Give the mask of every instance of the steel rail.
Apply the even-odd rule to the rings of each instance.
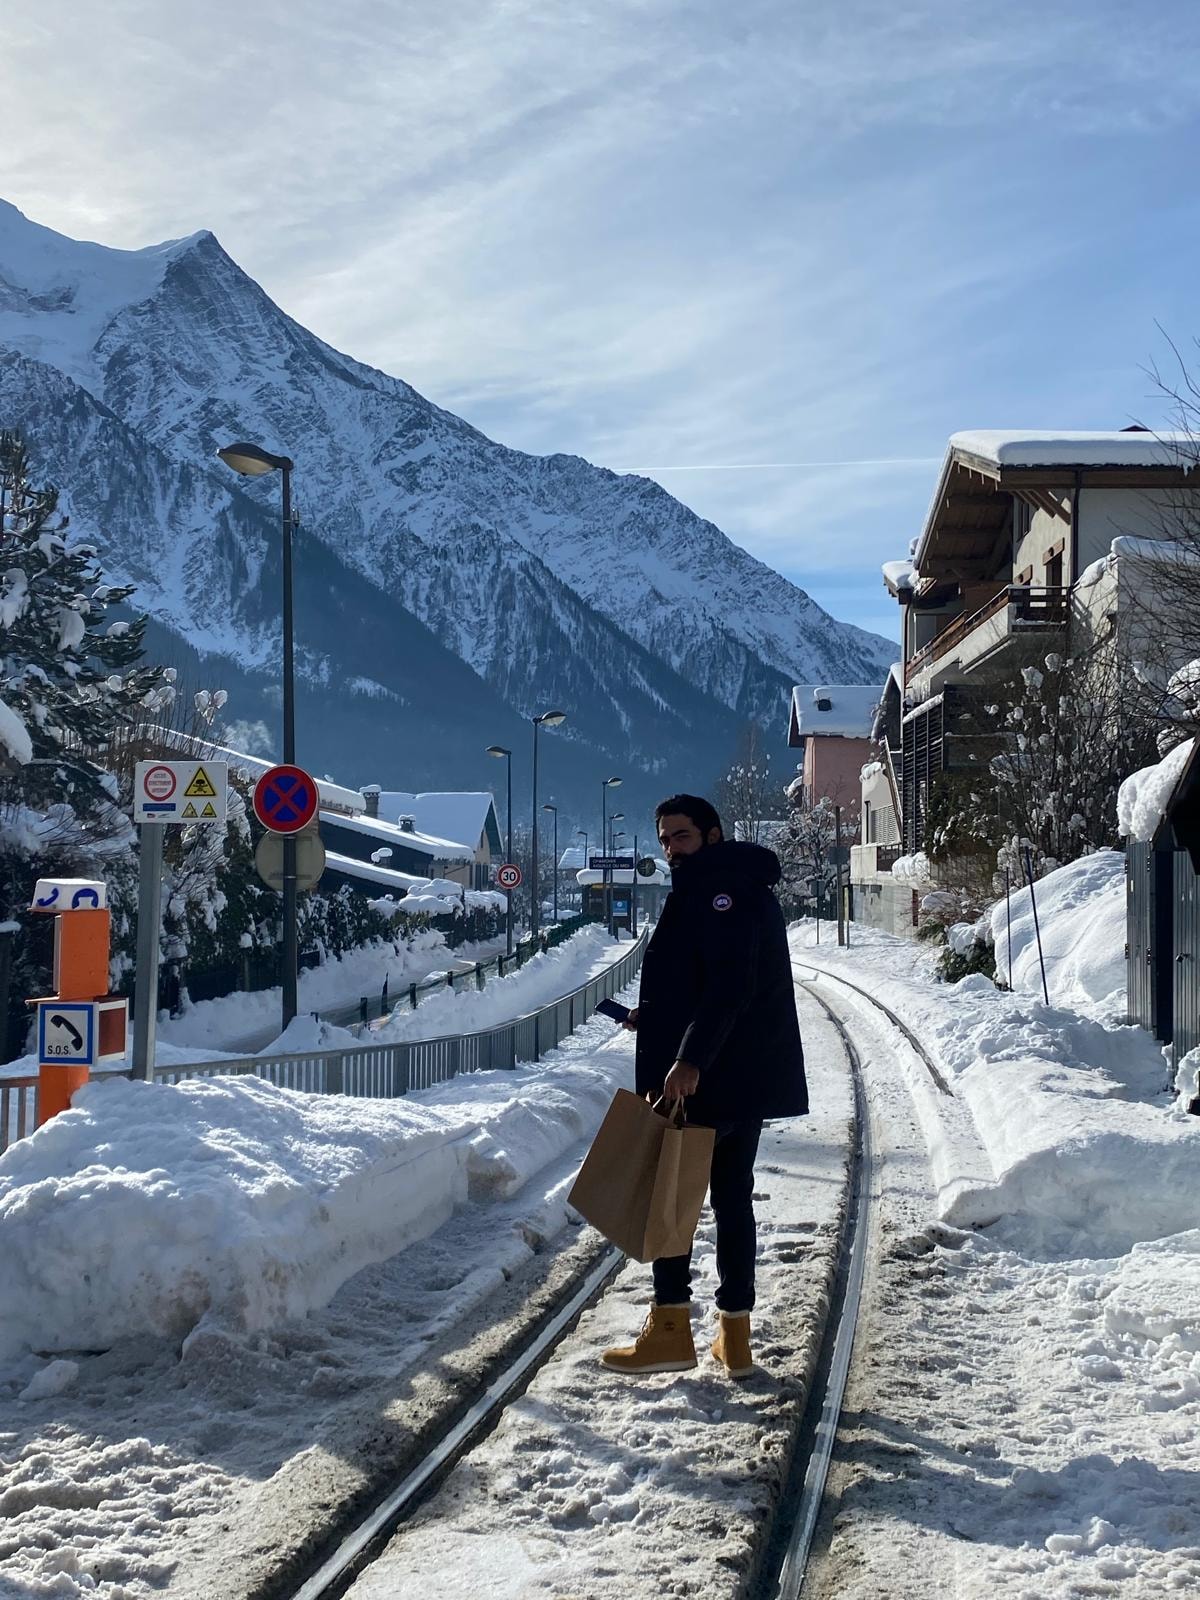
[[[873,1154],[868,1107],[859,1054],[843,1022],[828,1003],[805,982],[805,988],[838,1032],[849,1063],[854,1097],[854,1136],[851,1151],[851,1180],[830,1307],[815,1375],[802,1421],[792,1474],[793,1491],[784,1495],[780,1520],[793,1516],[782,1552],[770,1563],[762,1592],[773,1600],[798,1600],[805,1582],[813,1541],[820,1521],[851,1361],[854,1351],[866,1266],[873,1231],[870,1206]]]
[[[488,1386],[457,1423],[448,1430],[384,1500],[357,1524],[322,1565],[293,1593],[290,1600],[332,1600],[370,1562],[364,1560],[379,1543],[388,1538],[455,1463],[497,1422],[501,1413],[518,1391],[522,1390],[591,1301],[597,1297],[626,1259],[621,1251],[611,1247],[553,1317]]]
[[[885,1015],[894,1027],[901,1033],[917,1055],[940,1091],[951,1098],[955,1098],[954,1093],[941,1071],[912,1029],[889,1007],[866,989],[842,976],[812,963],[803,961],[793,955],[792,968],[794,974],[799,967],[807,967],[817,978],[826,978],[853,991]],[[799,979],[807,983],[812,980]]]

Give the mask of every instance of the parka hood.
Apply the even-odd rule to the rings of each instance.
[[[762,846],[748,842],[724,840],[716,844],[704,847],[671,869],[673,886],[685,888],[711,876],[737,875],[771,889],[780,879],[782,870],[774,852]]]

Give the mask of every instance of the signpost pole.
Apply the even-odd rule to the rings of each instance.
[[[163,844],[163,825],[150,823],[141,825],[139,843],[139,877],[133,1044],[131,1070],[131,1078],[145,1080],[152,1078],[156,1041]]]
[[[841,805],[835,805],[835,844],[837,911],[837,942],[839,946],[845,945],[844,913],[842,887],[843,883],[841,849]]]

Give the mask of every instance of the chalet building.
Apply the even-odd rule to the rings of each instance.
[[[377,785],[368,785],[363,791],[367,814],[402,827],[410,824],[414,830],[428,837],[454,841],[468,849],[469,863],[456,863],[443,875],[472,889],[481,890],[490,887],[495,867],[505,859],[502,838],[493,796],[487,792],[436,792],[414,793],[381,790]]]
[[[871,736],[882,693],[877,685],[799,685],[792,689],[788,745],[801,750],[799,779],[805,804],[810,806],[825,798],[845,808],[848,831],[854,832],[861,799],[860,773],[864,764],[872,758]]]
[[[319,833],[326,850],[340,858],[341,865],[356,862],[387,869],[395,873],[430,879],[446,879],[470,887],[465,878],[472,864],[472,852],[469,846],[418,832],[406,819],[398,825],[365,814],[353,815],[331,812],[322,805],[319,815]],[[370,881],[380,881],[374,873]]]
[[[914,925],[917,887],[912,861],[926,846],[930,801],[943,775],[985,770],[1001,739],[989,706],[1000,686],[1017,684],[1021,668],[1083,636],[1090,642],[1118,630],[1145,625],[1134,614],[1134,595],[1145,594],[1147,563],[1168,537],[1172,514],[1194,493],[1188,470],[1200,454],[1200,437],[1127,430],[1107,433],[965,432],[952,436],[929,511],[910,559],[884,564],[884,581],[900,607],[901,662],[885,686],[875,752],[863,775],[863,802],[897,811],[896,839],[863,840],[851,868],[859,907],[895,932]],[[926,889],[938,874],[921,859]],[[891,875],[896,856],[902,855],[900,879]]]

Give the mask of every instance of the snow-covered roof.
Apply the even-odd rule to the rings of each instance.
[[[421,892],[429,887],[430,879],[407,874],[370,862],[366,862],[326,849],[326,867],[367,883],[388,889],[400,896]]]
[[[1120,784],[1117,802],[1119,830],[1122,836],[1132,840],[1148,842],[1153,839],[1196,744],[1195,739],[1186,739],[1170,751],[1161,761],[1132,774]]]
[[[412,816],[418,830],[432,837],[454,840],[470,848],[473,853],[478,849],[486,828],[489,812],[495,807],[491,792],[434,792],[414,793],[381,790],[379,797],[379,816],[393,823],[401,816]]]
[[[896,595],[902,590],[912,590],[918,581],[912,560],[907,559],[884,561],[881,569],[886,585]]]
[[[660,862],[653,877],[647,878],[641,876],[631,869],[610,869],[607,882],[615,886],[628,885],[635,882],[642,887],[661,887],[670,883],[670,873],[665,864]],[[602,884],[605,880],[603,871],[586,869],[576,873],[576,881],[582,886],[593,886]]]
[[[473,862],[474,854],[472,847],[458,842],[417,832],[410,832],[382,819],[363,816],[349,816],[336,812],[327,812],[322,808],[322,817],[329,825],[345,829],[378,840],[383,846],[402,846],[435,859],[450,862]]]
[[[186,755],[227,762],[233,770],[254,781],[276,765],[275,761],[258,757],[220,745],[213,741],[168,728],[156,727],[146,730],[168,747]],[[315,778],[321,807],[338,811],[363,812],[366,806],[361,791],[338,784],[326,777]]]
[[[868,738],[871,734],[876,709],[882,697],[882,685],[799,685],[792,688],[791,723],[790,737],[797,740],[813,735],[825,735]]]
[[[949,450],[972,455],[997,467],[1084,466],[1116,466],[1187,467],[1200,462],[1200,434],[1179,432],[1158,433],[1135,431],[1044,431],[968,430],[951,435]]]
[[[572,846],[564,849],[561,853],[558,865],[560,871],[577,870],[585,867],[585,861],[584,850],[582,846]]]

